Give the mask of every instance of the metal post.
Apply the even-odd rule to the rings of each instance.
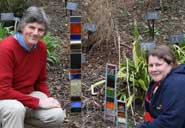
[[[152,30],[152,37],[154,41],[155,29],[154,28],[155,20],[152,20],[152,28],[153,32]]]

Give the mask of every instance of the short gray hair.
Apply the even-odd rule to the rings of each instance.
[[[43,8],[39,7],[32,6],[28,8],[23,15],[23,16],[20,21],[17,29],[18,32],[21,32],[21,28],[23,28],[27,23],[31,23],[35,22],[44,24],[45,26],[45,34],[47,33],[49,25],[49,21],[48,17],[45,12]]]

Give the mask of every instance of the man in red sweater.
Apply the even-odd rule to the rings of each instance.
[[[21,20],[19,24],[17,33],[8,37],[7,37],[0,42],[0,121],[3,128],[24,128],[24,123],[26,123],[44,128],[59,128],[63,121],[65,116],[64,112],[61,108],[60,104],[57,100],[50,96],[46,82],[47,77],[46,68],[47,49],[45,43],[41,41],[42,37],[46,34],[48,27],[48,19],[43,9],[36,7],[29,7],[26,11]]]

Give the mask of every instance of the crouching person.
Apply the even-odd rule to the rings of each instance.
[[[48,29],[48,20],[47,16],[42,8],[34,7],[29,7],[24,14],[18,26],[17,33],[14,34],[7,37],[0,42],[0,120],[2,128],[24,128],[24,123],[41,128],[60,128],[65,117],[64,111],[62,109],[59,102],[57,100],[50,96],[46,82],[47,78],[46,65],[47,53],[47,49],[45,43],[41,40],[46,33]]]

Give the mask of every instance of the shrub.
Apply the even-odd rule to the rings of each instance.
[[[135,20],[134,27],[134,35],[133,52],[133,58],[124,57],[126,58],[124,62],[122,63],[118,73],[118,78],[123,81],[124,84],[126,80],[126,88],[129,88],[128,92],[131,94],[127,95],[127,100],[131,103],[133,99],[138,99],[143,102],[143,98],[147,89],[150,79],[147,68],[147,63],[145,59],[145,52],[142,50],[141,49],[139,43],[139,34],[137,24],[137,23]],[[129,87],[130,84],[130,89]]]
[[[102,43],[108,42],[112,40],[114,36],[114,28],[112,16],[112,9],[113,9],[112,5],[111,0],[98,0],[94,1],[91,1],[83,2],[82,7],[83,5],[83,8],[86,13],[84,13],[82,14],[86,23],[92,23],[96,24],[97,31],[95,33],[91,33],[88,37],[88,39],[83,45],[85,51],[89,51],[92,48],[97,46],[101,46],[101,42]],[[83,33],[84,35],[85,38],[85,33]]]
[[[176,52],[175,53],[177,59],[179,63],[184,64],[185,62],[185,45],[178,45],[174,44],[172,48],[175,50],[172,50]],[[185,43],[185,42],[184,41],[184,43]]]
[[[47,50],[48,56],[47,60],[50,64],[54,64],[59,62],[59,59],[57,54],[56,53],[56,48],[59,47],[59,39],[56,37],[50,35],[52,34],[48,33],[43,39],[47,46]]]
[[[4,27],[2,23],[0,23],[0,40],[1,40],[5,37],[14,33],[13,29],[12,31],[13,26],[8,27]]]

